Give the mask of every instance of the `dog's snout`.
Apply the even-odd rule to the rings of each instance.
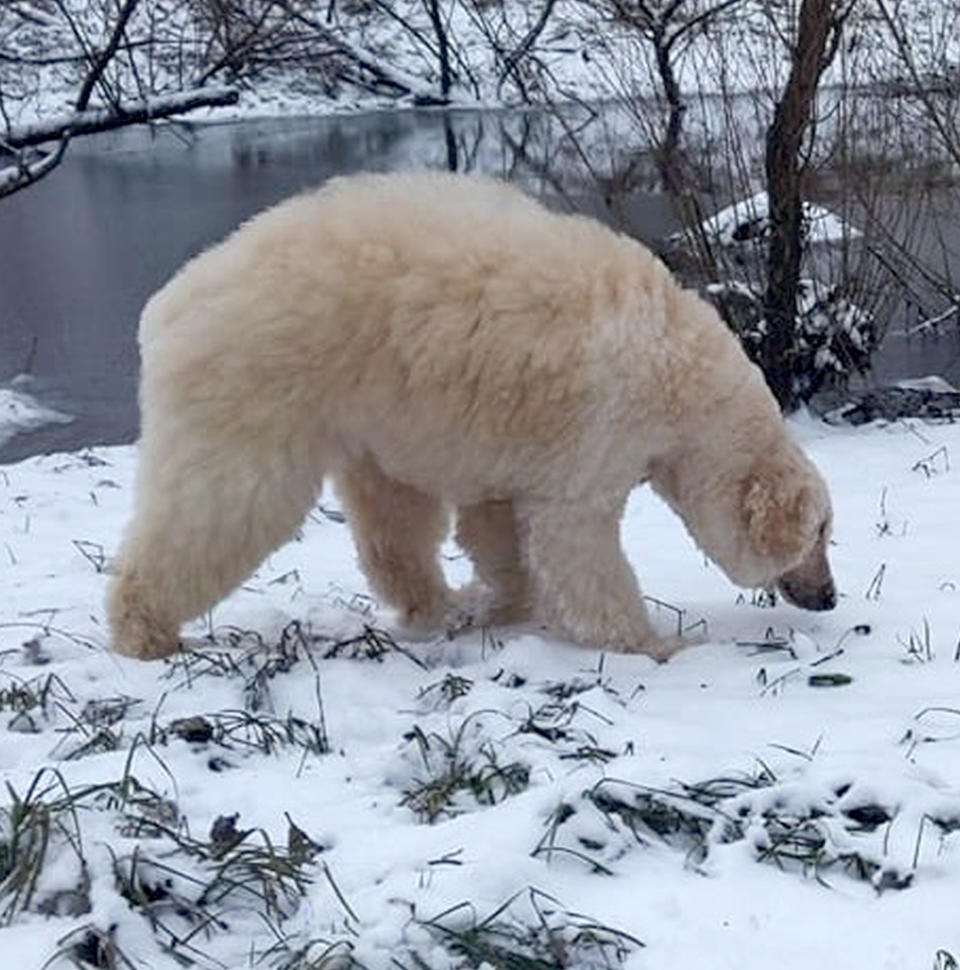
[[[836,607],[837,599],[836,592],[832,585],[818,589],[813,594],[802,598],[803,602],[797,603],[803,608],[815,611],[827,611],[832,610]]]
[[[805,587],[785,578],[778,583],[778,588],[787,601],[800,608],[813,611],[828,611],[834,609],[837,604],[837,596],[835,587],[832,581],[815,587]]]

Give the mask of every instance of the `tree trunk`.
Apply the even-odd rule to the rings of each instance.
[[[838,29],[836,0],[803,0],[799,16],[796,47],[793,52],[791,71],[767,135],[766,152],[766,173],[770,223],[765,310],[767,333],[761,349],[761,364],[768,382],[782,409],[792,411],[798,404],[794,383],[794,345],[803,230],[802,203],[800,191],[801,164],[800,153],[804,133],[809,125],[832,30]]]
[[[440,8],[439,0],[426,0],[428,13],[437,41],[440,72],[440,86],[441,98],[446,102],[452,87],[452,73],[450,61],[449,41]]]
[[[712,281],[716,279],[716,264],[711,243],[703,227],[703,212],[695,190],[688,175],[688,165],[680,143],[684,118],[687,108],[673,63],[673,47],[680,34],[668,37],[663,25],[656,25],[651,31],[651,42],[654,50],[658,72],[668,108],[668,119],[662,140],[655,147],[656,162],[664,189],[672,200],[681,223],[690,235],[692,243],[691,248],[701,276]]]
[[[653,31],[652,40],[659,74],[669,110],[668,124],[660,150],[664,158],[669,162],[673,162],[677,154],[686,106],[676,76],[672,59],[672,41],[668,40],[663,26],[658,24]]]

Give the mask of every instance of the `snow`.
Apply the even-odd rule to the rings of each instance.
[[[17,434],[26,431],[31,431],[50,423],[68,423],[73,420],[72,416],[40,404],[36,399],[20,389],[15,379],[11,388],[0,388],[0,445]]]
[[[279,49],[278,66],[266,66],[240,79],[241,99],[236,106],[198,111],[190,116],[195,120],[311,115],[410,106],[415,98],[436,98],[441,94],[434,36],[425,5],[418,0],[400,0],[387,15],[383,6],[330,7],[309,29],[295,30],[310,38],[307,56],[293,55],[294,69],[285,66],[282,41],[292,39],[277,23],[286,19],[280,13],[261,41]],[[457,82],[449,97],[454,106],[490,107],[524,102],[512,75],[503,76],[503,57],[517,46],[539,18],[541,9],[519,0],[509,0],[491,7],[443,3],[445,28],[453,50]],[[222,51],[189,4],[141,5],[133,14],[127,33],[136,38],[125,58],[115,58],[110,70],[128,92],[138,91],[147,77],[154,94],[166,95],[203,77]],[[612,79],[589,56],[597,48],[620,51],[630,34],[575,0],[558,0],[548,25],[532,47],[536,66],[521,65],[527,89],[543,101],[543,85],[549,85],[551,100],[606,98],[613,94]],[[64,18],[50,17],[44,25],[12,33],[9,43],[29,61],[0,76],[3,89],[18,95],[4,102],[15,130],[38,123],[45,127],[48,116],[64,114],[75,97],[81,68],[43,59],[33,64],[37,50],[74,50],[76,42]],[[353,84],[324,72],[322,61],[334,46],[353,60],[408,88],[404,95]],[[94,4],[70,0],[66,7],[92,44],[103,35],[104,23]]]
[[[928,391],[936,393],[956,393],[958,389],[940,375],[927,375],[929,376],[900,380],[895,382],[895,386],[906,390]]]
[[[100,938],[138,967],[179,967],[165,946],[174,934],[197,967],[294,966],[293,952],[348,954],[366,968],[467,966],[429,921],[466,930],[492,915],[507,941],[543,939],[573,967],[677,968],[930,967],[938,950],[960,953],[954,902],[960,871],[960,710],[957,706],[960,585],[953,533],[960,483],[951,459],[960,449],[960,428],[911,422],[841,430],[802,415],[792,427],[830,482],[836,515],[832,560],[842,596],[835,612],[814,615],[734,589],[693,546],[676,518],[646,489],[635,492],[623,524],[623,540],[649,595],[666,604],[654,613],[665,632],[681,623],[699,642],[660,667],[647,657],[603,654],[552,640],[535,629],[477,631],[390,646],[391,617],[370,596],[333,495],[325,494],[295,541],[274,553],[245,585],[188,633],[218,637],[177,661],[142,663],[108,653],[102,606],[106,564],[129,511],[136,449],[124,447],[38,457],[0,468],[0,809],[35,786],[49,803],[71,791],[79,806],[60,823],[79,836],[90,890],[84,895],[79,857],[65,836],[52,836],[31,906],[0,930],[0,948],[9,966],[39,968],[59,950]],[[195,898],[220,864],[243,886],[240,867],[255,856],[286,851],[292,821],[301,835],[303,884],[279,883],[269,907],[248,888],[225,893],[204,931],[171,901]],[[703,839],[627,825],[630,809],[652,795],[702,821]],[[785,826],[820,843],[823,867],[764,860]],[[430,801],[429,781],[458,768],[494,782]],[[130,907],[117,888],[133,871],[154,894],[148,907]],[[714,808],[684,798],[684,784],[728,787]],[[604,937],[605,949],[583,943],[583,919],[633,936]],[[218,864],[202,853],[216,821],[220,847],[249,832]],[[444,561],[453,582],[469,578],[465,561],[450,543]],[[869,869],[862,878],[837,860],[852,853]],[[0,813],[0,846],[10,818]]]
[[[703,222],[703,229],[712,240],[721,245],[733,245],[765,238],[769,232],[769,202],[766,192],[759,192],[751,197],[738,200],[714,214]],[[803,205],[805,229],[809,243],[822,244],[838,243],[861,236],[860,231],[828,209],[805,201]]]

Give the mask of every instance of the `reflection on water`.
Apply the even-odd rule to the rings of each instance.
[[[24,372],[33,378],[24,388],[46,405],[76,416],[74,421],[22,434],[0,446],[0,463],[38,452],[133,441],[137,433],[136,389],[138,364],[135,336],[138,314],[145,300],[182,262],[264,207],[338,173],[430,167],[486,171],[518,179],[553,204],[594,214],[651,242],[678,227],[666,198],[653,192],[634,191],[627,197],[570,173],[583,170],[579,150],[563,139],[564,127],[542,111],[432,111],[378,113],[326,118],[249,122],[190,129],[127,130],[75,141],[63,166],[37,185],[0,203],[0,388]],[[960,366],[955,348],[912,340],[883,374],[925,373],[932,369],[960,383]],[[606,154],[624,141],[607,118],[605,138],[595,148]]]

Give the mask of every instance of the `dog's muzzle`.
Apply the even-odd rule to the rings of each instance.
[[[795,581],[786,575],[777,584],[777,588],[788,602],[800,608],[813,611],[826,611],[834,609],[837,603],[837,593],[832,580],[815,586],[809,586]]]

